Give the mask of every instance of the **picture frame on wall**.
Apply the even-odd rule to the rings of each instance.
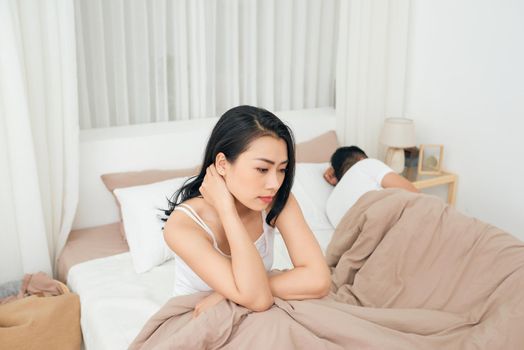
[[[418,169],[417,168],[418,174],[427,175],[437,175],[442,173],[441,167],[443,156],[443,145],[437,144],[424,144],[420,146],[419,152]]]

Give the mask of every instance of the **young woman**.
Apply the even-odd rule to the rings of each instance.
[[[195,309],[194,317],[225,298],[254,311],[263,311],[272,306],[275,297],[286,299],[320,298],[328,294],[330,283],[330,274],[319,245],[305,221],[299,206],[291,192],[295,165],[294,142],[291,130],[273,114],[265,110],[250,106],[239,106],[228,111],[219,119],[212,132],[207,145],[200,173],[176,192],[167,212],[169,217],[164,228],[164,238],[171,249],[175,252],[176,266],[175,294],[180,295],[213,290],[212,294],[203,300]],[[275,227],[279,229],[290,255],[294,268],[278,274],[268,275],[273,259],[273,237]]]

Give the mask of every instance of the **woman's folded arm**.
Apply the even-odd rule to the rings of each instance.
[[[290,194],[289,198],[279,217],[277,218],[276,225],[280,232],[284,241],[294,267],[293,269],[271,276],[269,282],[272,294],[283,299],[298,299],[319,298],[323,297],[329,293],[331,282],[330,272],[320,247],[316,239],[304,218],[301,210],[293,194]]]

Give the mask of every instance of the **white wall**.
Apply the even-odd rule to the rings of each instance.
[[[524,169],[524,0],[437,0],[431,1],[412,1],[406,104],[406,115],[415,121],[418,143],[444,143],[444,167],[458,174],[457,208],[463,212],[499,227],[524,240],[524,186],[522,178]]]

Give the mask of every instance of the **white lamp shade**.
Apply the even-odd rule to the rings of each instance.
[[[390,147],[399,148],[405,148],[412,147],[416,145],[415,133],[414,124],[411,119],[401,118],[386,118],[381,134],[380,139],[381,143]]]

